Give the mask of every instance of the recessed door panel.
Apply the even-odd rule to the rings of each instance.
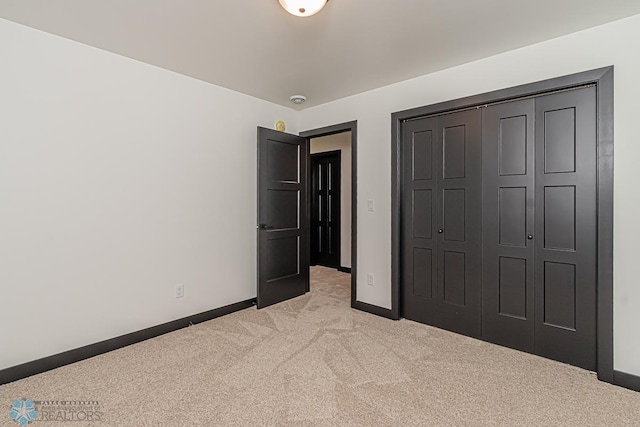
[[[266,208],[267,214],[267,222],[272,229],[299,229],[300,214],[299,210],[300,204],[299,193],[299,189],[283,190],[275,190],[269,189],[268,196],[273,202]]]
[[[521,319],[526,320],[527,316],[527,260],[508,257],[500,257],[499,262],[499,313],[504,316],[509,316]]]
[[[544,125],[544,161],[545,165],[544,169],[545,173],[562,173],[575,172],[576,144],[576,107],[572,107],[561,109],[544,111],[543,117]]]
[[[293,276],[299,274],[299,263],[298,261],[300,253],[299,240],[298,236],[293,236],[289,237],[275,237],[267,239],[267,249],[268,253],[266,273],[266,278],[267,282],[271,282]]]
[[[426,298],[433,298],[433,282],[432,278],[433,274],[433,252],[431,249],[419,248],[414,248],[413,255],[413,278],[413,294]]]
[[[414,237],[419,238],[428,239],[432,239],[432,233],[433,223],[432,218],[433,204],[432,190],[428,189],[422,189],[413,191],[413,229]]]
[[[445,179],[464,178],[465,176],[466,162],[465,164],[467,137],[465,125],[458,125],[443,128],[443,138],[442,142],[444,151],[443,155],[444,159],[444,173],[443,175]]]
[[[444,251],[443,263],[444,279],[443,287],[444,299],[445,302],[462,306],[466,305],[466,284],[465,275],[466,269],[465,258],[465,254],[460,252]]]
[[[544,245],[545,249],[576,250],[575,242],[576,236],[576,187],[572,185],[570,186],[552,186],[544,187]]]
[[[458,188],[456,189],[445,189],[443,193],[444,213],[444,240],[450,241],[465,242],[465,219],[466,215],[465,202],[465,188]]]
[[[498,199],[499,207],[499,215],[498,219],[499,227],[499,241],[500,245],[524,247],[526,245],[527,201],[527,187],[504,187],[499,189],[499,195]]]
[[[413,141],[412,146],[413,156],[412,160],[413,166],[413,174],[414,180],[428,180],[432,179],[432,165],[433,135],[433,131],[429,130],[418,132],[413,133]]]
[[[576,306],[576,270],[575,265],[551,262],[544,262],[544,306],[543,321],[545,325],[575,331],[576,322],[575,320]]]
[[[300,148],[298,144],[285,142],[273,139],[269,139],[266,143],[266,154],[268,165],[269,179],[278,182],[283,182],[300,183],[300,166],[299,162],[300,154]]]
[[[501,118],[499,122],[498,143],[499,171],[499,176],[520,175],[527,175],[527,115],[520,115],[513,117],[507,117]]]

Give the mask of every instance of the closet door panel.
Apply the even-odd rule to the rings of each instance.
[[[480,336],[481,256],[481,217],[482,213],[481,174],[481,114],[479,110],[469,110],[439,116],[437,146],[436,152],[441,153],[441,169],[437,179],[438,199],[437,270],[437,295],[439,307],[439,326],[446,329],[471,336]]]
[[[529,238],[534,232],[534,153],[535,101],[530,99],[491,106],[484,109],[482,114],[483,144],[483,306],[482,314],[483,336],[487,340],[524,351],[534,352],[534,243]]]
[[[535,353],[591,370],[596,369],[596,225],[597,221],[596,188],[596,88],[590,87],[536,98],[536,186],[535,295]]]
[[[403,156],[402,160],[403,176],[402,211],[402,297],[403,316],[409,319],[434,325],[437,320],[436,283],[436,241],[437,229],[435,223],[437,204],[436,178],[439,168],[436,161],[440,157],[437,153],[437,118],[427,118],[403,123]]]

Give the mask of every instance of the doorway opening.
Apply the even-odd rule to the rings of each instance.
[[[356,307],[356,238],[357,234],[356,211],[357,135],[356,122],[351,122],[299,133],[308,141],[309,150],[308,165],[309,188],[308,193],[308,220],[310,272],[310,285],[328,282],[333,285],[341,284],[346,285],[350,283],[350,292],[351,306]]]
[[[351,132],[347,132],[318,138],[310,139],[310,193],[311,205],[309,229],[310,233],[310,266],[318,265],[333,268],[347,273],[351,271],[351,190]]]

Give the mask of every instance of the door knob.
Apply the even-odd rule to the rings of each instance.
[[[528,235],[527,238],[528,240],[532,240],[533,238],[533,236],[532,235]]]
[[[441,234],[445,231],[443,229],[439,229],[438,232],[440,234]]]

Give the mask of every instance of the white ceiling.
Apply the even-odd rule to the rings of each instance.
[[[331,0],[321,12],[309,18],[297,18],[284,11],[275,0],[0,0],[0,17],[171,70],[276,103],[297,108],[305,108],[393,83],[640,13],[640,0]],[[305,94],[309,100],[301,107],[295,107],[288,101],[291,94]]]

